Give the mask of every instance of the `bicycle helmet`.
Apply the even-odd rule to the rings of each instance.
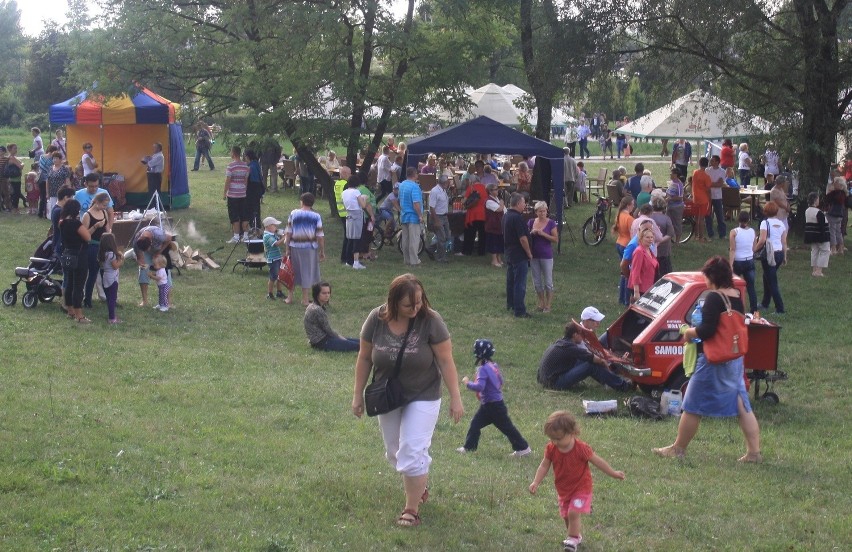
[[[473,351],[474,356],[479,360],[490,360],[494,354],[495,350],[493,343],[487,339],[477,339],[474,344]]]

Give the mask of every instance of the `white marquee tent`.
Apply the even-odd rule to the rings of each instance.
[[[501,87],[493,83],[490,83],[477,89],[467,89],[466,92],[474,106],[463,115],[462,121],[473,119],[480,116],[484,116],[505,125],[512,126],[519,126],[522,118],[526,112],[514,105],[514,101],[524,96],[526,92],[518,86],[510,84]],[[561,109],[553,109],[553,123],[563,125],[575,120]],[[534,110],[530,113],[526,113],[526,117],[531,125],[536,125],[537,118]],[[439,113],[438,118],[445,120],[452,120],[447,113]]]
[[[640,137],[698,140],[731,137],[743,137],[770,132],[770,123],[759,117],[750,115],[745,111],[706,92],[696,90],[636,120],[618,128],[617,132],[631,136]]]

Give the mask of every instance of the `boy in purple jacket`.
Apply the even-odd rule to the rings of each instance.
[[[531,450],[527,442],[514,425],[509,417],[502,393],[503,379],[497,364],[491,360],[495,351],[493,343],[486,339],[477,339],[474,344],[473,352],[479,365],[474,382],[465,376],[462,381],[469,389],[476,392],[481,404],[479,409],[472,419],[464,445],[456,450],[461,453],[471,452],[477,449],[481,431],[484,427],[493,424],[509,439],[514,451],[510,456],[516,458],[531,455]]]

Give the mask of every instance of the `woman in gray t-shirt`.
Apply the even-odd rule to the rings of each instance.
[[[361,330],[360,349],[355,369],[355,382],[352,409],[354,415],[360,418],[364,412],[363,394],[372,369],[376,370],[376,379],[382,379],[394,371],[398,354],[411,322],[412,326],[407,339],[398,378],[403,388],[405,406],[378,416],[388,461],[403,477],[406,500],[405,508],[396,522],[403,527],[420,525],[419,506],[428,499],[428,474],[431,458],[428,451],[440,409],[440,383],[442,378],[450,395],[450,415],[456,423],[464,413],[459,387],[457,373],[452,354],[452,345],[449,333],[441,316],[430,308],[422,283],[412,274],[403,274],[394,279],[390,286],[387,303],[372,310]]]

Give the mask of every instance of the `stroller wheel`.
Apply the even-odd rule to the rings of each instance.
[[[6,306],[14,306],[17,301],[17,295],[16,290],[10,288],[3,291],[2,298],[3,304]]]
[[[35,308],[38,304],[38,294],[34,291],[27,291],[22,298],[22,303],[25,308],[30,309]]]

